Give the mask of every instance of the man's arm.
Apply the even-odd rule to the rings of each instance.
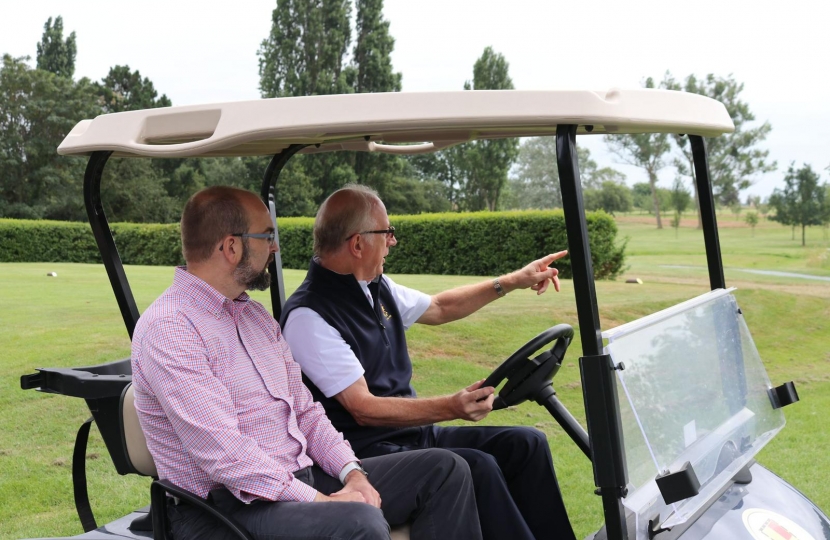
[[[336,400],[344,406],[361,426],[381,426],[396,427],[419,426],[443,421],[459,419],[473,421],[480,421],[492,410],[495,390],[491,387],[480,388],[482,380],[452,395],[430,398],[414,398],[378,397],[371,394],[364,378],[360,377],[356,382],[334,396]]]
[[[473,313],[499,297],[493,281],[486,281],[480,283],[458,287],[437,294],[432,296],[430,305],[417,321],[422,324],[435,325],[442,324],[463,318]],[[552,282],[556,291],[560,290],[558,275],[558,269],[548,267],[553,262],[567,255],[567,250],[545,256],[533,262],[521,269],[498,278],[498,282],[505,293],[520,289],[530,288],[539,294],[543,294]]]

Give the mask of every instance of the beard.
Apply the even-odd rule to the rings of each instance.
[[[251,265],[247,242],[243,246],[243,253],[241,261],[234,271],[234,278],[237,283],[244,286],[248,290],[255,290],[262,291],[269,288],[271,280],[271,275],[267,271],[267,267],[270,262],[270,258],[264,269],[258,271]]]

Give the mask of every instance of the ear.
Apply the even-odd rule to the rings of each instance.
[[[222,242],[218,249],[222,256],[229,264],[234,265],[238,264],[242,257],[243,249],[242,239],[240,238],[228,235]]]
[[[366,247],[366,240],[361,234],[356,234],[348,241],[347,248],[351,256],[358,259],[362,259],[362,254]]]

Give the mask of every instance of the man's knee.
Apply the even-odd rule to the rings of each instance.
[[[484,471],[493,471],[498,470],[499,466],[494,456],[481,450],[468,448],[453,449],[469,466],[471,471],[474,476],[478,473]]]
[[[542,456],[546,458],[550,453],[549,445],[545,434],[537,429],[528,427],[515,427],[510,430],[511,445],[514,449],[514,451],[525,455],[529,457],[536,455]]]
[[[471,479],[471,474],[470,467],[465,459],[453,452],[448,450],[437,448],[432,448],[417,451],[421,456],[424,461],[423,466],[425,470],[430,471],[440,477],[445,481],[456,482],[462,482],[466,479]]]
[[[389,540],[390,528],[381,510],[365,503],[329,503],[339,505],[344,505],[344,510],[338,518],[338,538],[357,540]]]

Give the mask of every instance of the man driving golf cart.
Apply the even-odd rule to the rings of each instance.
[[[575,333],[571,327],[561,324],[541,333],[506,359],[480,386],[497,388],[493,411],[531,400],[544,407],[592,464],[594,485],[601,500],[604,526],[590,538],[656,540],[764,539],[767,530],[783,531],[800,540],[830,539],[830,520],[805,497],[752,459],[785,424],[781,407],[798,400],[792,385],[771,386],[735,299],[725,285],[704,137],[715,137],[735,129],[722,103],[689,93],[643,89],[627,91],[488,91],[338,95],[288,98],[116,113],[79,122],[59,147],[60,154],[90,156],[84,182],[86,210],[128,333],[132,336],[140,317],[102,205],[99,187],[103,171],[110,157],[193,157],[273,155],[262,182],[261,199],[269,208],[275,232],[277,179],[293,155],[343,150],[411,154],[437,151],[465,141],[506,137],[554,136],[582,349],[579,361],[587,432],[559,401],[552,383]],[[577,134],[686,133],[693,152],[711,292],[610,331],[601,329],[576,150]],[[119,472],[157,476],[159,472],[132,459],[135,409],[130,402],[130,361],[71,369],[45,368],[22,378],[21,387],[85,398]],[[167,493],[184,500],[216,518],[239,538],[252,537],[204,499],[161,478],[151,483],[151,512],[140,511],[98,528],[85,499],[85,481],[76,481],[76,504],[88,539],[166,537]],[[285,302],[281,260],[277,252],[269,268],[273,319],[280,320]],[[86,423],[78,435],[73,470],[83,471]]]
[[[384,206],[376,192],[364,186],[349,185],[329,196],[319,208],[314,227],[314,254],[306,279],[285,304],[281,321],[295,360],[300,364],[313,395],[361,459],[425,448],[448,448],[465,459],[471,468],[483,538],[495,540],[507,537],[532,540],[575,538],[560,494],[547,439],[538,429],[520,427],[440,427],[433,424],[449,420],[481,420],[492,410],[493,387],[481,387],[482,380],[450,396],[417,399],[411,383],[412,369],[404,332],[414,323],[441,325],[467,316],[512,290],[531,288],[541,295],[551,286],[559,292],[558,270],[549,266],[567,252],[548,255],[511,274],[481,283],[456,288],[431,296],[398,284],[382,273],[386,255],[398,243]]]

